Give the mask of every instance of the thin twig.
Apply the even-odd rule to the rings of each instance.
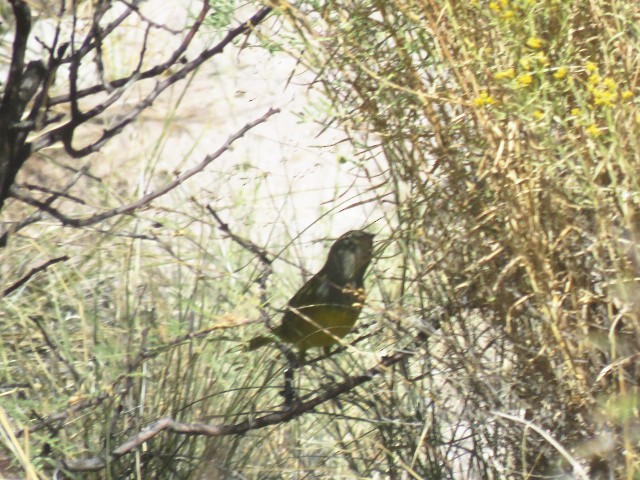
[[[588,480],[589,476],[585,470],[571,454],[556,440],[546,431],[537,425],[530,421],[519,417],[497,411],[492,411],[491,414],[497,417],[503,418],[523,425],[527,428],[529,428],[533,430],[541,436],[559,452],[569,463],[572,467],[577,477],[583,480]]]
[[[212,437],[235,435],[240,435],[250,431],[273,425],[286,423],[307,413],[311,412],[318,406],[370,381],[376,376],[386,371],[391,366],[414,354],[408,352],[401,352],[382,359],[380,363],[359,375],[346,378],[344,381],[314,396],[312,394],[293,402],[291,407],[271,413],[255,419],[251,419],[235,424],[228,425],[188,424],[179,422],[170,417],[159,418],[143,430],[115,448],[109,456],[110,461],[134,451],[144,443],[150,440],[165,430],[184,435],[198,435]],[[71,462],[63,461],[63,468],[74,472],[98,471],[106,467],[107,462],[105,457],[98,456]]]
[[[65,255],[47,261],[45,263],[33,268],[23,277],[12,285],[4,289],[0,298],[4,297],[10,294],[28,282],[32,277],[38,273],[47,269],[48,267],[57,263],[69,260],[69,256]]]
[[[206,19],[206,15],[210,7],[207,0],[204,0],[202,9],[195,21],[178,48],[163,62],[154,66],[143,72],[137,77],[141,80],[155,77],[161,74],[176,63],[176,62],[187,49],[202,23]],[[104,86],[99,83],[97,84],[77,91],[77,97],[82,98],[96,93],[103,92]],[[49,105],[53,106],[58,104],[70,102],[70,94],[64,94],[50,99]],[[120,87],[126,84],[133,78],[133,73],[125,77],[113,80],[109,82],[112,87]],[[66,57],[61,63],[67,63],[72,60]],[[129,8],[132,9],[138,5],[129,4]],[[264,13],[262,8],[258,13]],[[122,17],[120,21],[125,20]],[[265,17],[261,17],[260,21]],[[102,30],[107,32],[107,29]]]
[[[55,412],[43,418],[38,424],[15,431],[14,435],[18,438],[23,436],[32,434],[44,428],[50,428],[52,425],[66,421],[73,414],[99,404],[115,395],[121,395],[128,387],[117,387],[120,383],[130,377],[132,373],[136,371],[144,361],[157,356],[188,341],[206,336],[212,332],[227,329],[233,328],[257,322],[250,320],[246,320],[238,322],[219,324],[176,337],[166,343],[148,349],[143,346],[132,360],[127,363],[126,367],[126,371],[118,375],[112,383],[102,392],[95,397],[84,399],[74,403],[72,406],[63,411]]]
[[[243,238],[231,231],[227,223],[223,221],[216,211],[209,205],[205,206],[212,215],[219,225],[219,229],[242,247],[252,253],[257,255],[264,268],[258,277],[255,281],[259,285],[260,291],[260,316],[263,321],[268,327],[271,319],[268,312],[269,300],[269,296],[267,293],[267,283],[268,279],[273,273],[273,260],[265,249],[259,246],[247,239]]]
[[[241,237],[231,231],[227,223],[224,222],[215,210],[209,205],[205,206],[212,215],[219,225],[219,229],[231,238],[231,239],[250,252],[258,256],[261,261],[266,265],[271,265],[272,261],[268,256],[266,250],[247,239]]]
[[[208,165],[228,150],[234,142],[241,138],[251,129],[264,122],[270,117],[281,110],[271,108],[259,118],[247,124],[230,136],[217,151],[207,156],[198,164],[159,189],[148,194],[135,201],[107,211],[84,218],[78,218],[70,217],[56,209],[37,200],[25,196],[14,190],[11,193],[13,197],[28,204],[45,211],[65,225],[75,227],[83,227],[99,223],[112,217],[130,213],[148,204],[178,187],[188,179],[200,172]]]
[[[109,84],[114,88],[121,87],[114,96],[110,96],[108,100],[95,106],[89,110],[72,116],[70,121],[45,133],[35,140],[32,145],[32,151],[38,151],[57,142],[62,141],[68,154],[75,158],[80,158],[99,150],[108,140],[120,133],[123,129],[137,118],[139,114],[151,106],[158,96],[173,84],[183,79],[210,58],[221,53],[235,38],[250,31],[267,16],[271,9],[266,7],[260,10],[245,22],[228,32],[226,36],[215,46],[202,52],[199,56],[185,64],[179,69],[163,80],[157,82],[155,87],[144,99],[140,101],[114,125],[109,128],[104,129],[100,138],[86,146],[76,149],[72,146],[74,131],[78,126],[99,115],[113,102],[115,97],[121,95],[126,86],[145,78],[155,78],[165,72],[175,62],[156,66],[144,72],[135,73],[120,81],[113,81]],[[83,96],[81,91],[72,91],[66,99],[72,104]],[[90,92],[96,93],[105,90],[101,84],[94,87],[95,91]],[[184,41],[189,41],[196,32],[191,30]],[[182,46],[172,54],[172,59],[181,50]],[[54,99],[49,102],[52,106]]]
[[[29,318],[34,322],[40,331],[46,343],[49,347],[51,351],[60,361],[64,363],[72,374],[76,383],[80,383],[81,377],[70,362],[62,355],[61,350],[58,345],[54,342],[46,329],[42,324],[41,320],[36,317],[30,316]]]

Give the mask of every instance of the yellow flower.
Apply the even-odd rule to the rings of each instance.
[[[600,82],[601,78],[599,74],[598,73],[594,73],[588,77],[588,82],[590,85],[594,85]]]
[[[573,116],[580,116],[581,112],[579,108],[574,108],[570,110],[570,114]]]
[[[564,78],[567,74],[568,72],[568,68],[564,66],[560,67],[559,67],[553,75],[554,77],[555,78],[559,80]]]
[[[530,86],[533,80],[533,77],[529,74],[522,74],[518,76],[517,80],[516,80],[521,87],[525,87]]]
[[[506,10],[501,16],[502,19],[507,20],[513,18],[515,14],[513,10]]]
[[[536,53],[535,58],[537,62],[547,67],[550,63],[549,59],[542,51]]]
[[[596,71],[598,67],[597,66],[594,62],[593,62],[590,61],[585,64],[585,68],[587,71],[588,72],[592,72]]]
[[[542,47],[543,41],[543,40],[538,37],[534,36],[532,36],[527,40],[526,45],[531,48],[535,49],[539,49]]]
[[[617,93],[609,90],[604,90],[600,88],[592,88],[591,92],[593,96],[593,101],[594,105],[601,105],[611,107],[617,99]]]
[[[605,77],[602,81],[603,86],[610,90],[616,90],[617,86],[614,80],[613,79],[609,77]]]
[[[509,79],[513,79],[515,76],[515,72],[514,68],[508,68],[510,69],[503,70],[495,73],[494,78],[497,80]]]
[[[479,107],[487,105],[491,105],[495,103],[495,100],[485,91],[481,91],[478,96],[473,100],[473,104],[477,107]]]
[[[629,90],[624,90],[626,91],[621,92],[621,98],[626,101],[631,100],[633,97],[633,92]]]
[[[519,62],[520,66],[525,70],[530,70],[531,68],[531,62],[530,58],[526,57],[524,57],[519,60]]]
[[[586,130],[587,134],[588,134],[593,137],[597,137],[601,135],[601,132],[595,124],[591,124]]]
[[[540,120],[543,118],[544,118],[544,112],[543,112],[540,110],[536,110],[533,114],[534,119],[539,121]]]
[[[500,10],[500,6],[497,2],[493,1],[489,3],[489,7],[494,13],[498,13]]]

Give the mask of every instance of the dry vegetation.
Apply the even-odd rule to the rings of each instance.
[[[394,314],[410,336],[419,328],[432,335],[412,361],[409,377],[424,374],[429,381],[406,384],[390,403],[397,412],[394,440],[383,443],[420,477],[524,478],[565,473],[575,477],[636,478],[639,473],[637,404],[638,300],[638,179],[640,112],[637,104],[640,54],[639,7],[633,2],[498,1],[352,2],[325,2],[314,17],[305,8],[284,10],[309,42],[303,58],[317,69],[341,121],[356,141],[388,160],[387,181],[395,186],[397,221],[393,237],[404,255],[403,298],[381,309]],[[407,390],[423,400],[431,419],[418,409],[405,407]],[[399,438],[423,439],[421,447],[396,445]]]
[[[88,228],[66,228],[47,216],[20,231],[0,254],[2,279],[6,289],[47,259],[62,258],[2,298],[0,435],[4,471],[37,479],[59,474],[71,478],[440,478],[638,478],[640,471],[638,404],[640,187],[637,173],[640,167],[640,8],[633,2],[529,0],[469,1],[305,2],[274,4],[273,22],[259,28],[256,45],[285,50],[316,75],[330,102],[311,114],[322,126],[341,125],[358,153],[345,162],[355,187],[338,186],[308,221],[330,226],[346,207],[367,205],[363,217],[378,235],[379,249],[367,281],[370,297],[357,332],[347,337],[349,345],[327,358],[313,358],[295,373],[296,403],[284,406],[281,393],[286,359],[277,348],[245,353],[242,342],[264,328],[259,319],[277,320],[281,307],[329,245],[297,241],[299,225],[292,225],[284,207],[294,200],[265,194],[268,174],[249,162],[220,167],[220,186],[230,177],[244,187],[220,200],[215,186],[204,186],[195,193],[178,191],[159,205]],[[83,194],[111,205],[127,200],[126,177],[118,191],[85,181]],[[249,205],[280,212],[265,223],[262,211]],[[294,187],[301,176],[287,179]]]

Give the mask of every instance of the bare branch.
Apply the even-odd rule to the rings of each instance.
[[[47,261],[47,262],[31,269],[26,275],[16,282],[2,291],[0,298],[4,297],[10,294],[25,284],[36,274],[45,270],[52,265],[61,262],[69,260],[69,256],[65,255]]]
[[[23,195],[13,190],[12,194],[15,198],[45,211],[62,222],[65,225],[75,227],[83,227],[95,224],[117,215],[128,214],[150,203],[154,200],[168,193],[183,183],[188,179],[200,172],[208,165],[227,151],[234,142],[242,137],[250,130],[256,126],[264,122],[273,115],[279,112],[279,109],[270,108],[266,113],[259,118],[253,121],[248,123],[239,130],[230,136],[218,150],[212,154],[208,155],[197,165],[176,178],[159,189],[146,195],[134,202],[115,208],[111,210],[82,219],[70,217],[64,214],[47,204]]]
[[[225,223],[213,208],[209,204],[205,207],[212,215],[219,225],[219,229],[231,238],[235,242],[248,251],[258,256],[262,263],[270,267],[273,261],[269,257],[267,251],[249,240],[241,237],[231,231],[227,223]]]
[[[18,188],[23,188],[27,190],[40,192],[51,195],[50,199],[63,198],[70,200],[81,205],[86,205],[86,201],[81,198],[67,193],[65,192],[69,189],[66,188],[62,191],[56,190],[40,185],[36,185],[28,183],[15,185]],[[48,203],[51,200],[47,200]]]
[[[75,55],[71,55],[61,60],[61,63],[70,63],[76,61],[80,62],[80,59],[96,48],[95,39],[95,30],[96,26],[104,14],[104,11],[96,11],[91,27],[85,36],[85,39],[82,45],[75,51]],[[102,30],[102,38],[104,39],[126,20],[133,12],[132,8],[128,8],[117,18],[105,27]],[[137,6],[144,0],[135,0],[132,6]]]
[[[230,237],[234,242],[238,243],[241,247],[257,256],[260,260],[263,266],[262,271],[256,280],[255,280],[260,289],[260,315],[262,322],[269,326],[270,322],[270,317],[267,311],[269,304],[269,296],[267,293],[267,284],[268,278],[272,275],[273,271],[272,265],[273,261],[266,250],[247,239],[243,238],[231,231],[227,223],[225,223],[213,208],[207,204],[207,209],[212,215],[218,224],[220,230]]]
[[[248,20],[232,30],[215,46],[206,50],[193,60],[164,80],[157,83],[154,89],[114,126],[103,131],[102,136],[95,142],[80,149],[75,149],[71,146],[74,130],[82,123],[100,114],[113,103],[111,99],[94,107],[90,110],[72,117],[70,121],[47,132],[34,141],[32,150],[37,151],[59,141],[63,141],[66,149],[69,154],[77,158],[85,156],[98,150],[111,138],[119,133],[143,111],[150,106],[161,93],[176,82],[183,79],[207,60],[223,51],[235,38],[251,30],[268,15],[271,10],[268,6],[257,12]],[[172,66],[189,44],[201,24],[196,22],[179,48],[173,53],[168,61],[139,74],[135,73],[125,78],[111,82],[110,86],[119,87],[146,78],[156,77]],[[83,94],[79,92],[72,91],[68,96],[59,101],[77,101]],[[97,85],[87,90],[86,95],[104,90],[104,85]],[[198,20],[204,17],[206,11],[204,7]],[[52,99],[52,104],[58,99]]]
[[[165,61],[152,67],[142,73],[137,77],[141,80],[157,77],[171,67],[175,65],[176,61],[184,54],[206,16],[209,6],[206,0],[203,3],[203,8],[199,15],[180,45],[177,49],[173,51],[169,58]],[[77,98],[81,98],[104,91],[104,85],[97,84],[78,91]],[[50,104],[55,105],[68,102],[72,99],[68,93],[51,98]],[[110,82],[111,86],[116,87],[122,86],[134,78],[134,73],[129,76],[114,80]],[[262,9],[257,13],[262,13]]]
[[[130,3],[125,0],[121,0],[121,2],[134,11],[141,20],[146,23],[150,26],[157,29],[163,30],[172,34],[176,35],[182,32],[178,30],[172,29],[162,24],[156,22],[147,16],[143,15],[139,8],[137,4]],[[203,1],[203,9],[208,9],[209,5],[208,1]]]
[[[209,9],[209,4],[207,0],[203,0],[203,7],[197,18],[180,45],[170,56],[165,62],[156,65],[145,71],[140,73],[138,79],[142,80],[156,77],[164,72],[175,64],[180,57],[184,54],[203,22]],[[265,7],[252,16],[249,20],[228,33],[234,38],[240,34],[244,33],[257,25],[271,12],[271,8]],[[77,98],[81,98],[104,91],[103,85],[99,84],[77,91]],[[50,105],[54,105],[64,103],[70,101],[70,94],[65,94],[50,99]],[[116,88],[124,85],[132,79],[134,75],[133,74],[110,82],[111,86]],[[205,60],[218,53],[220,52],[216,52],[205,58]],[[206,51],[208,52],[216,49],[218,45]],[[105,27],[104,32],[112,30]],[[136,5],[127,5],[132,9]],[[62,62],[67,63],[71,60],[67,59]]]
[[[529,420],[501,412],[493,410],[492,415],[523,425],[528,429],[529,428],[533,430],[541,436],[559,452],[567,461],[572,467],[577,478],[584,480],[589,480],[589,475],[576,459],[548,432]]]
[[[0,209],[2,207],[17,173],[29,154],[24,151],[23,145],[26,133],[17,136],[11,127],[20,120],[28,98],[20,94],[24,72],[24,62],[28,38],[31,27],[31,13],[27,4],[20,0],[12,0],[11,2],[16,23],[11,62],[2,100],[0,104]],[[32,85],[27,90],[32,91]]]
[[[15,121],[21,114],[17,100],[23,74],[27,41],[31,27],[31,13],[27,4],[20,0],[14,0],[10,2],[12,7],[16,22],[16,28],[12,53],[11,64],[5,86],[4,93],[0,107],[0,121]]]
[[[45,417],[40,419],[40,423],[15,431],[14,435],[19,438],[26,434],[31,434],[65,421],[75,413],[98,405],[114,395],[118,396],[126,392],[128,387],[118,387],[121,382],[130,378],[131,374],[139,368],[142,363],[189,341],[207,336],[211,333],[255,323],[254,319],[229,323],[219,324],[186,334],[178,336],[165,343],[149,348],[142,346],[133,359],[127,362],[125,371],[119,374],[116,379],[112,381],[109,387],[95,397],[82,399],[63,411],[55,412]]]
[[[286,423],[307,413],[311,412],[318,406],[370,381],[376,376],[387,371],[389,367],[413,355],[408,352],[400,352],[388,357],[384,357],[380,363],[359,375],[346,378],[344,381],[331,387],[316,395],[312,394],[306,396],[307,400],[301,399],[294,401],[290,408],[274,412],[255,419],[250,419],[236,424],[228,425],[188,424],[179,422],[170,417],[164,417],[153,422],[149,426],[114,449],[109,456],[111,461],[119,457],[132,452],[143,444],[165,430],[184,435],[200,435],[210,437],[233,435],[240,435],[250,431],[273,425]],[[106,459],[102,457],[92,457],[87,459],[70,462],[63,461],[63,468],[74,472],[87,471],[98,471],[106,467]]]
[[[74,367],[72,363],[62,354],[61,350],[56,343],[52,340],[51,336],[47,330],[42,323],[40,319],[36,317],[30,316],[29,318],[34,322],[40,331],[46,343],[49,347],[51,351],[69,370],[73,376],[76,383],[80,383],[81,379],[80,375]]]
[[[91,51],[95,51],[97,57],[94,61],[100,63],[102,42],[134,11],[138,12],[139,0],[129,0],[126,11],[103,28],[100,23],[108,9],[109,2],[102,2],[95,12],[89,29],[82,43],[77,48],[76,29],[72,28],[70,41],[59,44],[60,22],[56,28],[52,47],[44,47],[49,53],[49,60],[46,66],[42,61],[31,62],[29,68],[25,68],[26,45],[31,26],[31,14],[27,1],[13,0],[12,5],[16,22],[16,31],[11,65],[0,107],[0,209],[8,197],[18,172],[27,158],[33,153],[58,142],[62,142],[67,152],[74,158],[83,157],[97,151],[109,140],[118,134],[152,104],[162,92],[195,70],[208,59],[219,53],[237,37],[250,31],[268,15],[271,10],[268,6],[260,9],[249,20],[230,30],[223,40],[213,47],[204,51],[194,61],[185,63],[179,70],[157,82],[156,87],[115,124],[110,128],[105,130],[97,141],[76,149],[72,146],[75,130],[89,120],[100,115],[121,97],[130,84],[142,79],[158,77],[172,67],[182,57],[206,18],[210,6],[207,0],[202,0],[202,9],[177,49],[173,51],[165,62],[143,72],[140,71],[146,51],[147,34],[142,47],[140,61],[133,72],[125,78],[108,83],[102,68],[98,64],[99,80],[95,88],[80,92],[78,86],[78,72],[83,58]],[[69,104],[71,115],[69,121],[42,134],[32,142],[26,143],[27,136],[31,131],[53,122],[46,116],[50,106],[63,102]],[[47,96],[59,65],[69,64],[69,94],[53,100]],[[110,94],[107,99],[85,112],[80,110],[79,99],[84,96],[108,90]],[[27,120],[20,122],[27,103],[40,89]],[[77,18],[73,10],[72,19],[74,26]],[[48,212],[55,216],[55,209]]]

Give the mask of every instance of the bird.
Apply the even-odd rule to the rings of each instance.
[[[258,336],[249,341],[248,350],[254,350],[279,340],[292,345],[298,349],[300,359],[304,358],[305,353],[308,349],[322,347],[327,355],[331,346],[337,343],[352,330],[365,302],[364,275],[372,259],[374,235],[362,230],[352,230],[342,235],[332,244],[325,263],[321,270],[305,283],[289,301],[286,308],[280,325],[271,330],[272,336]]]

